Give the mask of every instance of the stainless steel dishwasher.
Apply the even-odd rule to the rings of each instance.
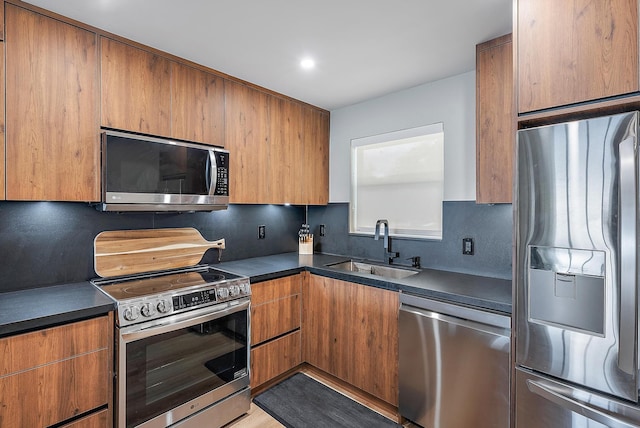
[[[402,416],[426,428],[462,428],[466,427],[483,428],[509,428],[510,350],[510,317],[504,315],[401,293],[399,320],[399,411]]]

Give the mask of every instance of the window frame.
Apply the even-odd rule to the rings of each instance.
[[[373,236],[375,232],[375,224],[364,226],[359,226],[356,230],[357,203],[356,199],[358,193],[356,175],[356,165],[357,161],[355,153],[358,147],[410,139],[433,134],[442,134],[440,152],[441,156],[440,160],[441,174],[439,182],[441,186],[439,190],[441,194],[439,222],[439,230],[431,229],[401,229],[394,226],[392,221],[389,222],[389,235],[398,238],[406,239],[433,240],[441,241],[443,230],[442,205],[444,201],[445,174],[444,150],[445,146],[444,135],[444,125],[442,121],[436,123],[364,137],[351,139],[350,144],[350,172],[349,176],[350,184],[349,213],[348,226],[350,235]]]

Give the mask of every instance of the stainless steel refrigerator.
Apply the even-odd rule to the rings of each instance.
[[[638,362],[638,175],[638,111],[621,114],[522,130],[518,132],[515,204],[516,248],[515,320],[516,362],[515,419],[517,428],[639,427],[640,421]]]

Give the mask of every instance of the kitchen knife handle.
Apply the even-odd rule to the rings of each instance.
[[[619,253],[619,278],[620,290],[619,315],[618,366],[621,371],[636,376],[636,351],[638,342],[636,327],[636,317],[637,297],[636,282],[637,268],[636,264],[637,218],[636,208],[637,204],[636,148],[636,137],[630,137],[619,143],[619,180],[620,184],[619,209],[619,227],[618,231]]]

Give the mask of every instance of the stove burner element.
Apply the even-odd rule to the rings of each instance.
[[[169,283],[161,283],[159,284],[133,284],[125,286],[120,289],[120,292],[132,296],[142,296],[159,293],[170,289],[174,286]]]

